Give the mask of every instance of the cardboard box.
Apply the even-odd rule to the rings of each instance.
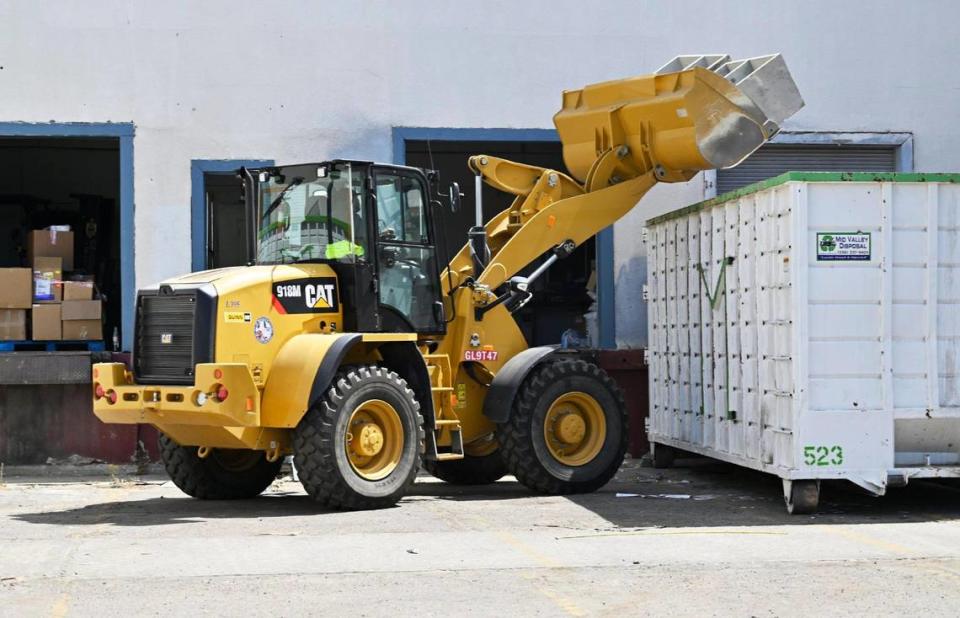
[[[95,320],[68,320],[62,321],[62,340],[102,340],[103,328],[101,319]]]
[[[37,341],[54,340],[62,340],[61,313],[61,304],[34,304],[32,308],[32,339]]]
[[[30,268],[1,268],[0,273],[0,309],[30,309],[32,305],[33,291],[33,276]]]
[[[48,230],[34,230],[28,235],[27,244],[28,260],[32,263],[37,257],[58,257],[62,259],[62,269],[69,271],[74,268],[74,233],[70,231],[57,231],[46,229]]]
[[[102,304],[100,300],[64,300],[61,306],[61,318],[64,321],[77,320],[100,320],[102,315]]]
[[[62,260],[58,257],[35,257],[33,263],[33,275],[34,279],[33,292],[33,303],[51,302],[56,304],[62,301]]]
[[[0,340],[13,341],[21,341],[27,339],[26,330],[26,322],[27,310],[23,309],[0,309]]]
[[[94,281],[63,281],[63,291],[62,295],[63,301],[76,300],[89,300],[93,299],[94,285]]]

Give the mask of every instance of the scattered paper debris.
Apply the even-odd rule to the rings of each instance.
[[[69,466],[74,466],[100,464],[106,463],[102,460],[91,457],[84,457],[77,454],[73,454],[65,458],[60,459],[49,457],[46,460],[46,465]]]

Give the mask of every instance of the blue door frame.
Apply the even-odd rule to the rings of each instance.
[[[395,164],[405,164],[406,142],[410,140],[421,141],[524,141],[559,142],[559,137],[554,129],[464,128],[394,127],[392,132],[393,156]],[[606,349],[615,349],[614,276],[614,245],[613,226],[603,229],[597,236],[596,257],[598,306],[598,326],[600,347]]]
[[[136,295],[134,220],[135,212],[133,175],[134,171],[133,153],[135,126],[132,122],[120,123],[46,123],[0,122],[0,137],[99,137],[118,138],[119,143],[120,189],[120,231],[121,287],[122,344],[125,350],[132,349],[134,311]]]
[[[216,160],[191,160],[191,268],[194,272],[206,269],[206,252],[205,241],[208,232],[207,227],[208,217],[206,211],[204,173],[231,173],[242,167],[255,168],[274,165],[274,160],[234,159],[220,159]]]

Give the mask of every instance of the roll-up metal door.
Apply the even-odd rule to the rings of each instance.
[[[896,146],[870,146],[791,144],[766,144],[735,168],[717,171],[717,195],[790,171],[877,172],[894,172],[896,163]]]

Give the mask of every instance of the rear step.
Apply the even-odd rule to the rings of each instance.
[[[433,431],[426,431],[426,451],[424,455],[426,460],[442,461],[462,459],[464,455],[463,439],[460,420],[455,418],[444,418],[445,408],[448,415],[456,416],[451,407],[448,403],[453,392],[449,355],[441,354],[425,354],[424,359],[427,363],[431,379],[431,394],[433,399],[435,415],[440,417],[434,421]],[[444,429],[450,432],[451,446],[444,446],[441,453],[437,444],[437,436]]]
[[[436,431],[428,431],[426,437],[426,449],[425,458],[429,460],[441,461],[461,459],[464,457],[464,451],[461,425],[459,420],[442,420],[435,420]],[[448,428],[451,436],[451,446],[442,448],[450,450],[439,451],[436,441],[438,431],[444,428]]]

